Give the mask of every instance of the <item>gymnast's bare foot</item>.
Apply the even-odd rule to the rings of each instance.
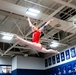
[[[19,37],[19,36],[15,34],[14,33],[14,37],[17,41]]]
[[[56,54],[59,54],[60,52],[56,50]]]

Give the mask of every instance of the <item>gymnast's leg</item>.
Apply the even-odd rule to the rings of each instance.
[[[41,50],[41,52],[46,53],[53,53],[57,54],[60,53],[60,52],[56,50],[50,49],[47,50],[47,49],[43,47]]]
[[[17,40],[24,44],[29,46],[33,48],[33,49],[40,50],[41,50],[42,45],[39,43],[31,42],[23,39],[15,34],[14,35],[14,36],[16,39]]]
[[[18,36],[16,34],[13,36],[15,36],[17,40],[18,40],[22,43],[31,47],[36,50],[40,52],[47,53],[60,53],[56,50],[48,49],[50,50],[48,50],[43,47],[42,46],[40,43],[31,42],[23,39]]]

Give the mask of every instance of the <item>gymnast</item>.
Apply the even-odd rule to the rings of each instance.
[[[46,26],[50,24],[51,21],[52,23],[53,19],[49,20],[45,25],[38,29],[35,25],[34,26],[30,20],[30,18],[27,18],[29,24],[32,29],[32,33],[33,31],[32,36],[32,42],[30,41],[25,40],[17,35],[15,33],[14,35],[16,39],[17,40],[24,44],[28,45],[30,47],[39,52],[46,53],[53,53],[58,54],[59,52],[57,50],[49,49],[48,50],[42,46],[39,40],[40,40],[40,35],[42,31],[46,28]]]

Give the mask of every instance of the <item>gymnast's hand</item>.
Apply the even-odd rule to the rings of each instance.
[[[55,19],[51,19],[50,22],[53,22],[54,20]]]
[[[30,21],[30,19],[31,18],[27,17],[27,20]]]
[[[52,23],[53,21],[53,19],[51,19],[47,22],[46,22],[45,26],[49,25],[51,21]]]
[[[55,20],[51,19],[48,21],[49,23],[54,21]]]

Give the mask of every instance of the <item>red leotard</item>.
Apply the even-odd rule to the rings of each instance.
[[[41,32],[38,30],[37,30],[33,32],[32,37],[32,41],[38,43],[39,43],[40,36]]]

